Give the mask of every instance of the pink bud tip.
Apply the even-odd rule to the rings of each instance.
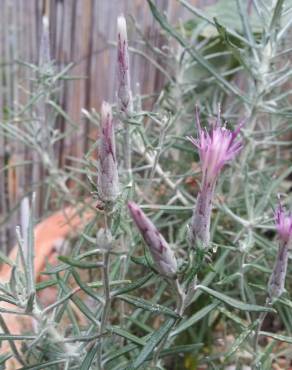
[[[278,235],[280,240],[284,243],[290,243],[292,240],[292,216],[291,212],[287,212],[281,204],[279,204],[275,212],[275,222]]]

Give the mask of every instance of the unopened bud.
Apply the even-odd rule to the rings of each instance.
[[[121,111],[127,114],[132,110],[132,97],[130,85],[129,60],[128,47],[127,28],[126,21],[123,15],[118,17],[117,24],[117,30],[118,46],[117,50],[118,68],[118,93],[119,107]]]
[[[271,277],[270,277],[268,285],[268,290],[270,298],[277,298],[281,296],[285,289],[285,282],[287,270],[289,248],[291,248],[292,242],[292,214],[285,211],[285,210],[280,204],[277,209],[275,213],[275,222],[278,235],[279,243],[279,248],[276,260]]]
[[[272,274],[269,280],[268,287],[268,291],[270,298],[277,298],[281,296],[285,289],[285,281],[287,269],[288,259],[288,249],[287,245],[283,244],[282,243],[279,248],[276,260]]]
[[[100,199],[105,202],[113,202],[117,198],[119,191],[118,169],[117,164],[115,144],[115,139],[112,115],[111,105],[103,101],[101,112],[101,135],[99,149],[98,183],[98,191]]]
[[[158,272],[162,275],[173,279],[176,275],[177,269],[177,262],[174,254],[172,250],[164,238],[152,222],[143,212],[138,205],[133,202],[129,202],[128,207],[131,215],[143,238],[148,246]]]
[[[49,69],[52,67],[51,64],[50,41],[49,28],[49,20],[48,18],[45,14],[42,19],[42,31],[40,44],[39,55],[39,66],[47,72],[49,72]]]

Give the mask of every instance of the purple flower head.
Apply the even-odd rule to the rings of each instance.
[[[174,278],[176,274],[177,268],[177,262],[173,252],[168,244],[164,238],[160,233],[152,222],[143,212],[136,203],[132,202],[128,202],[128,206],[131,216],[148,246],[158,272],[162,275],[170,278]]]
[[[101,135],[99,147],[99,155],[98,178],[98,192],[100,197],[102,201],[114,201],[117,197],[119,192],[119,188],[118,173],[116,156],[115,145],[114,127],[113,126],[112,112],[110,104],[103,102],[101,110]]]
[[[130,85],[129,60],[128,49],[127,26],[126,21],[123,15],[120,15],[117,20],[117,30],[118,46],[117,50],[118,70],[118,92],[119,104],[121,111],[125,112],[127,113],[131,109],[130,104],[131,106],[132,99]]]
[[[281,204],[279,204],[275,212],[275,222],[278,235],[279,239],[285,244],[290,244],[292,241],[292,213],[290,212],[286,212],[284,208]]]
[[[219,108],[218,115],[215,125],[214,123],[209,133],[206,129],[202,129],[200,123],[198,110],[196,106],[196,119],[198,130],[198,139],[194,139],[192,136],[187,138],[198,148],[203,175],[202,184],[209,187],[213,186],[216,182],[218,176],[223,167],[228,161],[232,160],[242,147],[242,140],[235,140],[242,126],[241,124],[234,132],[221,125],[220,110]]]

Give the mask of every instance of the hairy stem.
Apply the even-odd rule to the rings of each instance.
[[[258,344],[260,332],[264,321],[267,314],[267,312],[261,312],[261,313],[258,320],[258,325],[256,326],[255,333],[253,340],[253,344],[254,358],[255,362],[253,368],[255,370],[256,370],[260,369],[259,365],[261,365],[256,362],[256,360],[258,349]],[[265,305],[266,307],[271,306],[271,301],[268,297]]]
[[[182,289],[181,284],[180,286],[179,282],[177,278],[175,281],[175,286],[177,298],[176,303],[176,313],[177,313],[181,316],[183,315],[185,308],[185,294]],[[170,336],[172,329],[176,327],[177,323],[181,320],[180,319],[179,317],[173,324],[167,335],[165,336],[156,349],[154,356],[153,361],[154,366],[157,366],[159,359],[160,354],[164,347],[167,341]]]
[[[111,306],[110,285],[110,279],[109,275],[110,269],[110,250],[109,246],[106,246],[106,250],[104,251],[103,258],[103,277],[104,299],[104,305],[102,314],[101,319],[99,332],[101,336],[104,331],[108,320],[108,318],[110,311]],[[103,340],[99,339],[98,356],[98,369],[102,370],[102,341]],[[105,221],[106,233],[108,230],[108,218],[106,213],[105,215]]]

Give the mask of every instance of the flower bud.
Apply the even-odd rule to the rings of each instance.
[[[101,110],[101,135],[99,147],[98,181],[98,193],[101,200],[105,202],[113,202],[117,198],[119,191],[118,169],[117,164],[115,145],[114,127],[113,126],[112,112],[110,104],[103,102]]]
[[[132,97],[130,85],[129,61],[128,48],[127,28],[126,21],[123,15],[119,15],[117,22],[117,27],[118,47],[117,51],[118,67],[118,93],[119,107],[121,111],[127,114],[132,111]]]
[[[285,281],[287,269],[288,259],[288,250],[287,245],[283,244],[279,246],[279,248],[276,260],[271,277],[270,277],[268,285],[268,291],[270,298],[277,298],[284,292],[285,286]]]
[[[48,18],[45,14],[42,19],[42,31],[40,43],[39,56],[39,65],[42,70],[42,72],[46,73],[53,72],[52,67],[51,55],[50,48],[50,43],[49,24],[49,20]]]
[[[269,280],[268,287],[268,291],[270,298],[279,298],[284,291],[285,287],[285,282],[287,270],[289,249],[292,243],[292,217],[291,213],[287,213],[281,205],[279,205],[275,213],[275,219],[276,227],[278,235],[279,243],[279,248],[272,274]]]
[[[162,275],[171,278],[175,278],[177,269],[177,262],[174,254],[172,250],[164,238],[159,232],[155,226],[147,216],[143,212],[138,205],[133,202],[129,202],[128,207],[131,215],[143,238],[148,246],[158,272]]]

